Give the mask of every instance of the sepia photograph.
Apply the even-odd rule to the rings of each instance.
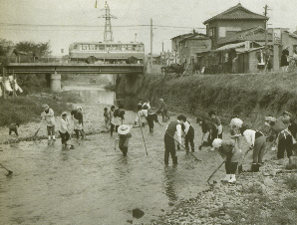
[[[11,0],[0,0],[0,225],[9,225],[203,225],[297,225],[297,21],[295,1],[267,0]]]

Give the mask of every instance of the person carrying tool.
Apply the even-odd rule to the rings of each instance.
[[[78,140],[81,134],[81,139],[84,139],[85,137],[85,135],[83,127],[83,117],[82,110],[83,110],[81,106],[79,106],[75,109],[71,111],[71,116],[74,123],[74,129],[77,139]]]
[[[265,124],[269,126],[273,132],[277,135],[275,142],[277,146],[277,159],[279,160],[279,164],[283,164],[285,150],[289,159],[289,164],[293,164],[293,144],[297,144],[295,139],[292,135],[290,130],[288,128],[290,125],[290,113],[286,111],[285,111],[282,116],[277,119],[274,117],[269,116],[265,118]]]
[[[129,141],[132,136],[130,132],[131,128],[130,126],[123,124],[118,127],[118,132],[117,130],[119,137],[119,147],[123,154],[123,156],[126,156],[128,151]]]
[[[135,119],[134,125],[135,125],[139,124],[137,125],[144,127],[146,123],[147,119],[146,119],[148,115],[148,106],[146,105],[143,106],[139,104],[136,106],[138,107],[138,111]]]
[[[169,153],[171,156],[173,164],[177,164],[177,158],[176,154],[175,141],[179,142],[178,143],[177,147],[178,151],[180,149],[182,132],[182,125],[180,125],[186,121],[186,117],[182,115],[179,115],[176,121],[173,121],[168,124],[165,130],[164,140],[165,146],[164,161],[165,165],[168,165],[169,157]],[[177,140],[174,139],[175,134],[177,136]]]
[[[48,140],[48,144],[50,144],[52,138],[53,141],[56,141],[55,134],[55,120],[53,108],[52,110],[49,106],[50,105],[44,104],[43,103],[42,107],[44,111],[41,114],[42,120],[41,122],[45,121],[45,122],[47,126]]]
[[[253,150],[253,160],[251,168],[251,172],[257,172],[259,171],[259,167],[263,165],[263,158],[266,147],[266,138],[264,134],[260,131],[251,129],[248,129],[246,125],[243,124],[241,128],[240,127],[240,132],[243,137],[245,137],[245,139],[249,146],[249,148],[247,151]]]
[[[238,162],[240,158],[241,154],[241,150],[237,148],[233,140],[224,140],[217,138],[215,138],[212,144],[213,148],[212,147],[211,151],[218,150],[219,154],[224,158],[225,158],[225,166],[226,176],[221,181],[232,183],[236,181],[235,173],[237,169]]]
[[[194,145],[194,128],[193,128],[188,120],[187,120],[182,124],[185,125],[181,127],[184,127],[183,133],[184,132],[185,141],[186,153],[189,153],[189,146],[190,144],[191,151],[194,152],[195,152]]]
[[[59,132],[61,137],[62,147],[63,149],[67,149],[67,142],[70,138],[69,129],[69,122],[67,116],[67,112],[63,112],[61,115],[60,126]]]

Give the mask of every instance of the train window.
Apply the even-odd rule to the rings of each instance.
[[[99,50],[99,46],[97,45],[95,45],[95,50]]]
[[[105,45],[99,45],[99,50],[105,50]]]
[[[118,46],[116,45],[112,45],[111,49],[113,50],[117,50]]]
[[[78,49],[78,45],[74,45],[73,49]]]
[[[127,47],[126,45],[122,45],[122,51],[125,51]]]
[[[137,45],[133,45],[132,48],[133,51],[137,51],[138,50]]]
[[[95,45],[90,45],[90,50],[95,50]]]
[[[132,50],[132,45],[128,45],[128,50]]]
[[[111,48],[111,46],[110,45],[106,45],[106,50],[110,50]]]
[[[81,50],[89,50],[89,45],[83,45],[83,49]]]

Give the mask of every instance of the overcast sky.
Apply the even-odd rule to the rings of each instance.
[[[295,31],[297,24],[297,0],[176,0],[107,0],[112,14],[118,18],[111,21],[115,42],[130,42],[135,40],[135,33],[137,42],[144,42],[146,48],[146,52],[150,52],[150,20],[152,17],[154,27],[153,52],[159,54],[162,49],[162,42],[164,42],[165,50],[170,49],[170,39],[175,36],[182,34],[191,32],[194,27],[198,32],[205,33],[204,21],[236,5],[240,2],[242,6],[258,14],[263,14],[266,3],[270,9],[268,12],[269,22],[269,27],[285,27]],[[61,55],[68,54],[68,47],[72,42],[85,41],[103,41],[104,27],[105,20],[97,18],[105,13],[99,10],[104,8],[105,1],[98,0],[98,9],[94,8],[96,0],[0,0],[0,38],[10,40],[16,43],[23,41],[32,41],[36,43],[50,41],[53,53],[53,55]],[[61,49],[64,49],[64,54],[61,53]]]

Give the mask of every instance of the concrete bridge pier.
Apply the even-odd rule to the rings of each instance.
[[[61,92],[61,74],[54,73],[56,74],[51,74],[50,79],[51,77],[51,81],[50,86],[51,91],[56,92]]]
[[[141,74],[126,74],[125,77],[126,82],[125,83],[125,90],[124,94],[125,98],[125,108],[129,109],[136,110],[137,106],[138,100],[137,94],[141,86],[141,79],[143,75]]]

